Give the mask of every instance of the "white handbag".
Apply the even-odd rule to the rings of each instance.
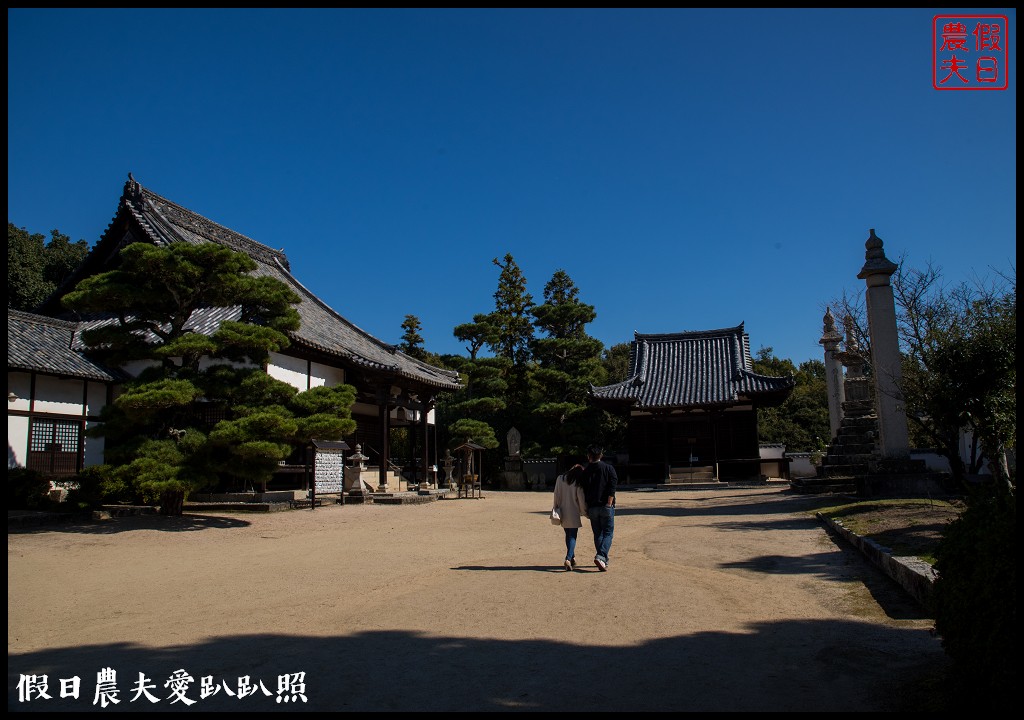
[[[558,508],[553,508],[550,515],[550,520],[553,525],[561,525],[561,520],[559,510]]]

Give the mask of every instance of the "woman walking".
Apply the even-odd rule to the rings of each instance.
[[[565,535],[566,554],[564,562],[565,571],[572,571],[576,566],[575,553],[578,531],[582,524],[581,518],[587,515],[586,503],[581,482],[584,469],[581,465],[577,464],[566,473],[557,477],[554,490],[553,501],[553,510],[557,511],[560,518],[560,524],[564,531]]]

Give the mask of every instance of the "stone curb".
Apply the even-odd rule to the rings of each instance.
[[[816,513],[816,518],[857,549],[898,584],[926,610],[931,610],[934,585],[937,575],[931,565],[916,556],[894,557],[890,550],[867,538],[862,537],[845,528],[841,523],[820,513]]]

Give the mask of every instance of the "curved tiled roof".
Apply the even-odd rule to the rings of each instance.
[[[119,212],[128,212],[147,236],[147,240],[159,244],[178,242],[198,243],[213,242],[247,254],[257,263],[256,274],[275,278],[285,283],[302,298],[297,308],[301,321],[300,329],[289,334],[295,345],[319,351],[357,366],[441,390],[453,390],[462,387],[458,373],[429,365],[400,352],[397,347],[383,342],[357,327],[332,309],[291,275],[289,262],[283,250],[276,250],[218,224],[144,188],[130,174],[120,202]],[[115,243],[121,238],[110,238]]]
[[[732,328],[665,334],[636,334],[631,346],[629,376],[624,382],[590,389],[591,398],[599,402],[626,404],[638,409],[659,409],[719,407],[735,404],[743,398],[762,400],[774,404],[784,399],[796,384],[793,377],[778,378],[756,374],[752,370],[748,336],[741,325]]]
[[[73,377],[101,381],[117,381],[125,379],[121,372],[104,367],[93,361],[74,348],[76,332],[79,328],[79,323],[8,309],[8,370],[35,371],[52,375]]]

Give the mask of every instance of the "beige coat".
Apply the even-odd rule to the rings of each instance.
[[[559,475],[556,480],[553,497],[553,509],[558,508],[561,519],[561,527],[566,528],[582,528],[582,522],[581,518],[587,516],[586,504],[581,484],[569,485],[565,480],[564,475]]]

